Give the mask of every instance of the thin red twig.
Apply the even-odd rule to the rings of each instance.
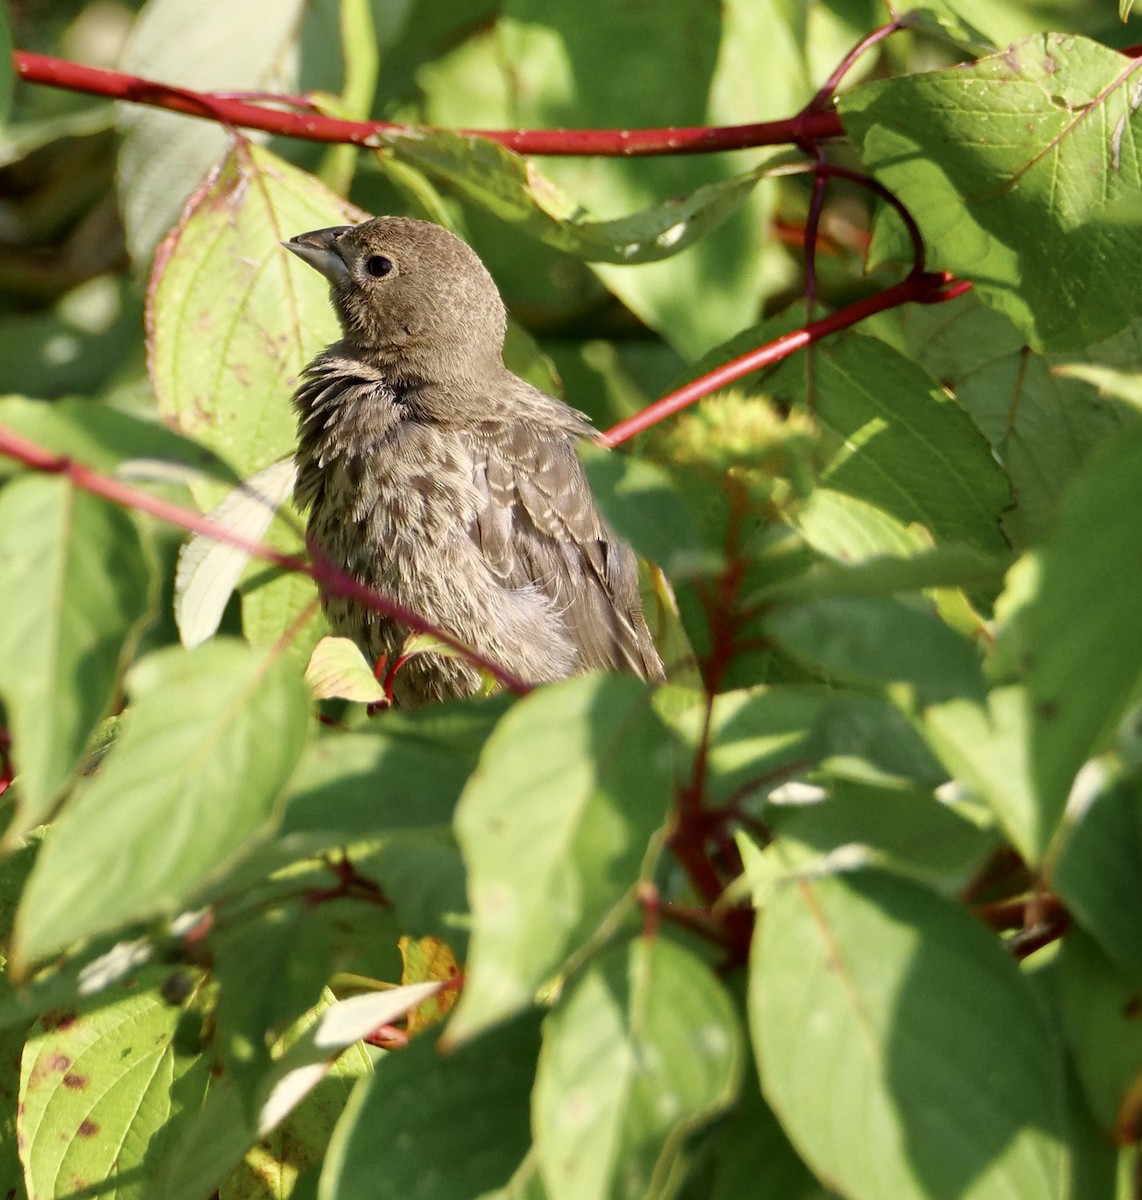
[[[777,363],[796,351],[876,314],[910,302],[932,303],[950,299],[972,287],[970,281],[958,281],[946,273],[913,273],[899,283],[774,340],[716,368],[664,397],[606,431],[599,437],[602,444],[611,447],[619,445],[707,395],[757,370]]]
[[[502,685],[518,694],[530,691],[531,686],[498,664],[475,651],[453,635],[432,625],[413,611],[353,579],[327,560],[308,561],[296,555],[285,554],[254,540],[248,539],[197,513],[133,487],[64,456],[59,456],[5,427],[0,425],[0,453],[40,472],[65,475],[75,486],[123,507],[144,512],[181,528],[240,548],[252,556],[286,570],[308,574],[328,592],[348,598],[396,620],[416,632],[432,635],[463,653],[468,660],[491,673]]]
[[[25,51],[15,51],[16,70],[23,81],[164,109],[238,128],[256,129],[306,140],[378,147],[386,134],[427,133],[423,127],[381,122],[355,122],[311,113],[274,109],[219,94],[212,94]],[[638,156],[692,154],[752,148],[767,145],[815,143],[845,135],[839,118],[833,112],[805,112],[784,120],[723,127],[671,127],[654,129],[458,130],[461,135],[490,139],[520,154],[543,156]]]

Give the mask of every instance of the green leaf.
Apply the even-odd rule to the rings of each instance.
[[[45,820],[62,788],[79,768],[81,755],[93,731],[111,707],[128,652],[152,605],[150,570],[133,523],[124,511],[75,487],[63,476],[30,476],[15,480],[0,492],[0,586],[0,688],[12,733],[12,751],[19,773],[20,807],[6,835],[10,841]]]
[[[700,0],[676,0],[669,21],[655,21],[651,37],[643,13],[602,0],[555,6],[539,0],[509,0],[496,27],[496,45],[513,126],[623,128],[730,124],[793,110],[810,95],[797,56],[771,53],[775,27],[784,15],[752,0],[731,0],[714,8]],[[772,188],[765,182],[745,196],[752,183],[735,156],[689,155],[627,161],[620,157],[561,158],[544,161],[544,174],[588,210],[619,219],[621,236],[645,244],[662,229],[670,240],[674,211],[702,204],[692,228],[705,221],[707,234],[665,262],[646,262],[633,269],[622,257],[600,260],[594,273],[629,309],[689,359],[700,354],[755,319],[762,290],[757,267],[765,249]]]
[[[725,991],[702,960],[664,938],[640,938],[610,949],[579,975],[544,1023],[544,1043],[533,1097],[533,1125],[541,1172],[550,1200],[574,1200],[586,1196],[638,1199],[662,1194],[664,1183],[676,1169],[686,1135],[728,1107],[737,1095],[741,1072],[742,1046],[737,1014]]]
[[[999,840],[994,831],[982,828],[919,787],[872,785],[854,781],[837,781],[829,787],[829,798],[811,805],[770,808],[766,813],[768,826],[785,842],[796,842],[826,856],[840,848],[862,848],[866,861],[912,876],[948,894],[965,886]]]
[[[249,552],[239,546],[197,533],[180,550],[175,584],[174,607],[181,643],[188,649],[194,649],[217,631],[226,605],[249,560]],[[265,535],[279,508],[285,503],[293,485],[295,472],[292,461],[275,462],[244,481],[209,512],[208,517],[214,523],[251,543],[256,543]]]
[[[726,804],[750,794],[764,794],[792,777],[801,776],[820,764],[834,774],[874,782],[910,781],[934,787],[947,776],[899,711],[877,697],[812,686],[762,686],[722,693],[715,698],[711,714],[706,762],[709,799],[713,804]],[[687,710],[672,723],[691,756],[703,737],[705,706]],[[679,769],[684,779],[693,771],[690,761]]]
[[[111,1191],[125,1200],[138,1200],[164,1145],[188,1122],[204,1096],[210,1076],[210,1059],[201,1055],[201,1015],[167,1003],[159,993],[159,970],[151,968],[126,987],[109,1003],[105,995],[41,1019],[24,1049],[21,1070],[20,1142],[29,1196],[55,1197],[91,1189]]]
[[[726,1122],[716,1128],[709,1157],[712,1161],[713,1177],[709,1187],[693,1190],[692,1200],[741,1200],[756,1195],[780,1197],[784,1200],[821,1200],[820,1186],[795,1151],[770,1108],[766,1103],[752,1073],[743,1083],[738,1104]],[[686,1192],[686,1200],[691,1200],[691,1192]]]
[[[1142,507],[1142,425],[1124,432],[1091,457],[1065,497],[1056,532],[1041,551],[1037,594],[1021,614],[1030,706],[1030,733],[1034,781],[1042,803],[1051,810],[1064,804],[1076,772],[1087,758],[1105,748],[1128,707],[1142,696],[1142,622],[1138,618],[1138,604],[1142,591],[1142,558],[1137,519]]]
[[[193,196],[181,222],[158,253],[150,285],[149,364],[159,409],[180,431],[210,447],[243,478],[293,453],[296,421],[290,407],[290,395],[303,365],[338,336],[338,327],[323,280],[277,243],[310,229],[352,222],[364,216],[311,177],[264,150],[238,140],[218,172]],[[208,508],[222,498],[220,489],[195,491],[201,505]]]
[[[465,988],[449,1028],[449,1040],[459,1042],[529,1004],[536,990],[604,927],[638,882],[654,838],[665,820],[672,780],[671,743],[649,703],[648,689],[631,677],[593,674],[538,689],[516,704],[497,726],[459,803],[455,827],[468,869],[473,926]]]
[[[286,1181],[323,1160],[330,1136],[355,1082],[370,1069],[370,1057],[364,1045],[349,1045],[386,1019],[379,1011],[385,1006],[400,1008],[401,998],[395,991],[342,1002],[352,1011],[359,999],[367,1000],[372,1024],[346,1017],[342,1004],[329,1004],[273,1066],[262,1082],[268,1101],[256,1114],[249,1111],[232,1077],[215,1069],[206,1097],[146,1179],[141,1200],[199,1200],[214,1193],[221,1197],[266,1196],[267,1176],[276,1177],[271,1196],[283,1195]]]
[[[1011,484],[1015,504],[1002,515],[1003,528],[1018,549],[1041,542],[1054,527],[1064,490],[1095,445],[1138,420],[1137,414],[1082,380],[1076,358],[1132,370],[1142,358],[1142,321],[1136,320],[1119,334],[1079,355],[1046,357],[1030,352],[1022,335],[1007,318],[969,294],[944,305],[908,306],[896,315],[909,355],[947,388],[988,439]]]
[[[982,300],[1010,316],[1037,349],[1068,349],[1090,345],[1123,327],[1142,307],[1135,281],[1142,270],[1142,242],[1138,235],[1142,165],[1137,150],[1142,124],[1135,98],[1142,64],[1101,45],[1072,35],[1054,33],[1030,37],[971,65],[865,84],[840,97],[837,107],[866,167],[911,210],[923,233],[930,265],[972,279]]]
[[[119,65],[123,71],[208,92],[222,90],[276,90],[288,93],[297,91],[297,69],[290,53],[304,5],[300,0],[257,0],[237,6],[222,0],[204,0],[191,11],[178,0],[157,0],[147,5],[132,27],[132,34]],[[118,180],[129,248],[135,261],[142,264],[178,216],[187,197],[207,172],[223,158],[234,136],[219,124],[139,105],[122,105],[119,118],[123,138],[118,167]]]
[[[853,1200],[917,1200],[969,1194],[979,1200],[1019,1196],[1063,1200],[1063,1078],[1051,1031],[1033,991],[995,939],[963,909],[917,884],[873,869],[855,873],[799,878],[778,887],[760,915],[750,960],[750,1023],[763,1089],[793,1141],[818,1176]]]
[[[219,985],[216,1037],[220,1058],[241,1090],[248,1106],[253,1101],[255,1089],[270,1071],[270,1050],[291,1024],[316,1005],[333,971],[330,930],[319,914],[329,910],[327,905],[317,908],[296,904],[249,916],[244,914],[212,931],[209,941],[214,975]]]
[[[584,220],[581,206],[568,198],[527,159],[488,139],[435,130],[385,135],[379,139],[398,159],[449,185],[465,196],[550,246],[587,261],[632,265],[655,262],[683,251],[714,226],[726,219],[752,190],[760,177],[756,170],[698,187],[691,193],[623,217],[605,221]]]
[[[919,552],[904,558],[879,555],[850,566],[828,564],[813,568],[804,574],[763,587],[753,596],[754,601],[769,602],[839,596],[852,596],[872,599],[910,592],[940,588],[971,588],[1001,583],[1008,564],[1006,560],[982,553],[970,547],[950,545]]]
[[[319,1200],[429,1200],[455,1200],[458,1196],[475,1197],[507,1183],[528,1149],[528,1097],[539,1047],[538,1020],[530,1014],[444,1055],[438,1054],[436,1040],[429,1033],[415,1038],[408,1047],[377,1062],[373,1076],[359,1083],[331,1140],[318,1190]]]
[[[695,524],[683,498],[666,472],[654,465],[624,453],[604,452],[585,446],[581,452],[590,484],[602,510],[616,530],[633,544],[637,551],[657,564],[672,578],[695,572],[708,556]]]
[[[884,685],[907,684],[922,705],[962,696],[980,700],[986,692],[979,655],[972,643],[942,622],[933,612],[919,605],[898,600],[857,596],[825,596],[774,611],[764,622],[767,633],[792,654],[839,679]]]
[[[124,730],[96,776],[84,786],[56,823],[33,872],[17,922],[16,954],[25,964],[125,921],[174,914],[209,880],[219,874],[275,822],[283,789],[304,747],[309,721],[308,701],[302,681],[287,661],[237,642],[217,640],[190,654],[176,647],[152,654],[134,666],[127,683],[133,701],[123,720]]]
[[[307,666],[305,676],[312,695],[317,699],[341,698],[364,703],[372,703],[385,700],[384,690],[356,643],[347,638],[325,637],[316,646]]]
[[[999,527],[1000,514],[1010,501],[1009,487],[987,444],[968,416],[950,401],[936,382],[907,357],[879,340],[853,334],[838,344],[816,349],[810,395],[820,420],[844,442],[820,476],[828,487],[869,502],[905,523],[923,522],[938,540],[963,543],[991,553],[1007,549]]]
[[[1050,880],[1074,918],[1117,966],[1142,984],[1142,839],[1142,797],[1139,786],[1124,780],[1113,782],[1096,795],[1064,843]]]
[[[292,780],[280,835],[327,839],[329,847],[377,836],[388,836],[405,831],[448,831],[454,808],[475,762],[447,737],[418,736],[421,714],[417,712],[400,728],[388,712],[365,732],[330,731],[317,738],[307,749]],[[486,734],[503,709],[492,705],[489,712],[473,712],[472,725]],[[450,706],[455,725],[461,725],[457,706]],[[440,717],[430,710],[422,715]]]
[[[1034,785],[1030,760],[1028,703],[1025,688],[1016,685],[991,689],[984,704],[967,698],[955,698],[928,708],[921,721],[930,746],[952,774],[971,792],[986,802],[1020,854],[1031,864],[1040,862],[1063,815],[1063,803],[1044,804]]]
[[[817,486],[812,491],[803,507],[795,514],[796,528],[809,545],[820,553],[844,562],[856,562],[887,555],[906,557],[917,554],[925,545],[922,533],[908,528],[904,523],[868,501],[825,486]]]
[[[1103,1131],[1115,1136],[1121,1146],[1137,1139],[1139,1094],[1142,1087],[1142,1025],[1137,1017],[1142,1008],[1142,989],[1137,978],[1126,977],[1110,962],[1093,939],[1074,929],[1064,939],[1057,968],[1060,1006],[1065,1036],[1089,1106]]]

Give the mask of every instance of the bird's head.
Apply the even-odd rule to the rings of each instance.
[[[439,225],[407,218],[379,217],[355,226],[338,226],[301,234],[282,244],[329,280],[332,300],[339,316],[345,343],[409,379],[436,382],[479,376],[501,366],[507,315],[497,287],[477,255],[469,246]]]

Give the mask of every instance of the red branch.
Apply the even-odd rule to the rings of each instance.
[[[126,508],[142,511],[183,529],[238,547],[253,556],[283,569],[307,574],[327,592],[346,597],[394,619],[416,632],[432,635],[461,652],[471,662],[492,674],[502,685],[520,695],[532,690],[528,684],[492,660],[486,658],[446,631],[432,625],[413,611],[353,579],[327,560],[308,561],[298,556],[285,554],[263,544],[246,538],[204,516],[138,489],[63,456],[59,456],[0,425],[0,453],[40,472],[65,475],[76,487]]]
[[[796,351],[876,314],[909,302],[932,303],[949,300],[970,289],[970,281],[959,281],[945,273],[914,272],[899,283],[781,337],[713,370],[664,397],[606,431],[599,441],[612,448],[695,402],[704,396],[757,370],[777,363]]]
[[[284,111],[217,94],[205,93],[30,52],[16,51],[14,57],[18,76],[25,81],[173,111],[231,126],[265,131],[307,140],[378,147],[386,134],[425,133],[424,127],[380,122],[354,122],[307,112]],[[706,153],[788,143],[805,144],[844,136],[841,122],[834,112],[805,112],[788,119],[736,126],[614,130],[490,130],[468,129],[454,132],[492,140],[520,154],[548,156],[640,156]]]

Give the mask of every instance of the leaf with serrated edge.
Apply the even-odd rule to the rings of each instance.
[[[300,0],[247,0],[238,6],[223,0],[201,0],[192,7],[179,0],[151,0],[132,24],[131,35],[118,66],[123,70],[139,76],[203,91],[231,90],[297,92],[299,56],[291,52],[305,4]],[[201,177],[222,158],[234,133],[211,121],[191,121],[180,115],[145,105],[117,105],[122,138],[117,177],[129,248],[136,261],[143,261],[177,217],[184,201]]]
[[[587,261],[629,264],[655,262],[680,252],[733,212],[760,180],[759,170],[698,187],[690,194],[618,219],[591,222],[578,215],[579,208],[525,158],[489,140],[440,130],[429,133],[393,134],[382,138],[388,152],[451,186],[503,219],[522,226],[540,241]]]
[[[1138,101],[1142,63],[1094,42],[1068,34],[1046,33],[1023,39],[996,55],[966,65],[862,85],[840,97],[837,109],[867,168],[901,200],[919,223],[931,265],[971,279],[980,298],[1013,319],[1036,349],[1075,349],[1111,335],[1142,309],[1137,281],[1142,271],[1139,194],[1142,184],[1142,114]]]
[[[296,434],[289,400],[302,366],[339,335],[325,280],[278,244],[300,232],[362,220],[365,215],[306,174],[263,149],[238,140],[221,167],[192,198],[183,219],[158,251],[149,288],[148,323],[149,367],[160,411],[177,429],[209,446],[244,478],[293,452]],[[198,487],[194,496],[204,508],[221,499],[221,489]]]

